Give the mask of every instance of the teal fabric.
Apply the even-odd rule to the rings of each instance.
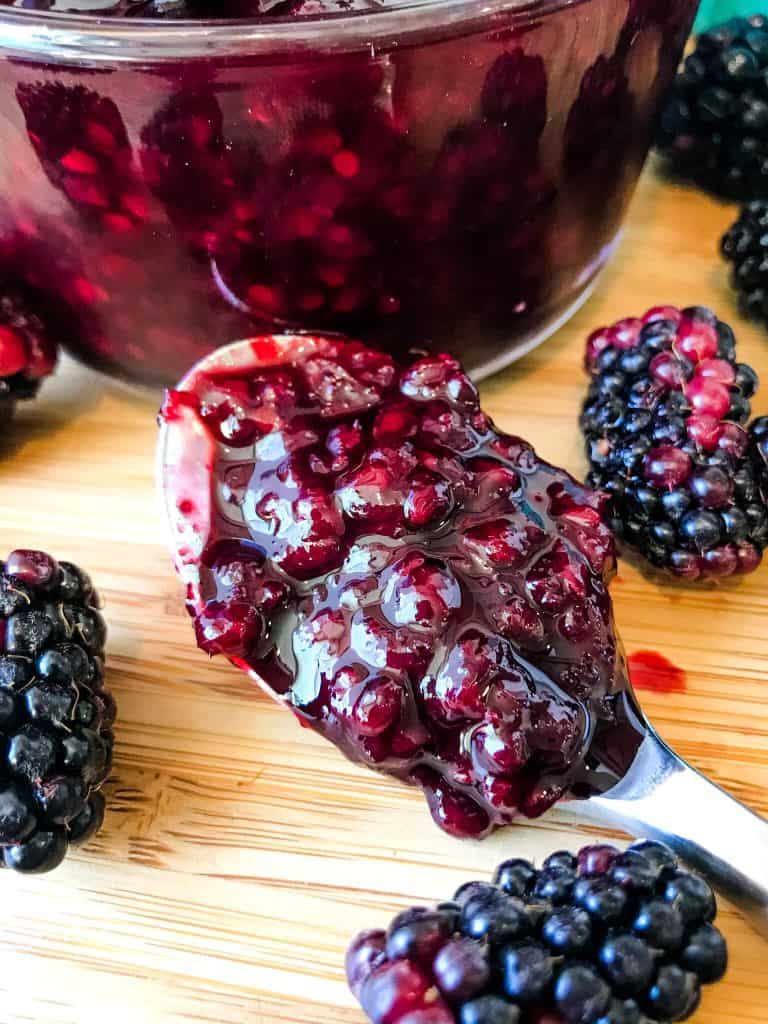
[[[758,13],[768,15],[768,0],[726,0],[701,0],[698,13],[694,27],[694,32],[702,32],[735,16],[747,16]]]

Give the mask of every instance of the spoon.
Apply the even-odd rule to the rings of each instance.
[[[605,793],[583,800],[567,802],[562,808],[580,819],[620,829],[627,833],[660,840],[702,874],[724,896],[739,908],[758,932],[768,939],[768,822],[696,770],[664,743],[648,720],[642,715],[645,736],[627,772],[621,780]]]
[[[663,742],[634,699],[630,688],[626,696],[636,733],[643,738],[618,781],[590,799],[571,799],[560,806],[570,817],[661,840],[708,879],[710,883],[741,910],[759,932],[768,938],[768,823],[685,762]],[[210,516],[212,498],[208,477],[212,455],[210,438],[191,407],[182,402],[161,423],[157,463],[157,484],[176,568],[184,584],[191,585],[206,540],[188,517],[179,515],[179,494],[195,503],[205,518]],[[191,391],[200,374],[241,370],[252,364],[258,340],[251,339],[230,345],[204,358],[178,386],[179,392]],[[257,349],[261,366],[278,363],[290,345],[292,353],[315,344],[311,337],[291,335],[270,342],[274,350]],[[280,704],[287,702],[250,667],[241,665],[257,685]]]

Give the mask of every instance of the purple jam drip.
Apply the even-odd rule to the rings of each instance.
[[[446,355],[424,358],[401,369],[387,356],[353,342],[309,337],[255,340],[235,347],[240,356],[208,360],[165,400],[166,486],[179,569],[201,649],[230,658],[352,758],[423,787],[436,822],[455,835],[482,835],[520,814],[536,817],[565,795],[604,790],[624,773],[642,737],[616,638],[607,586],[616,566],[612,536],[601,520],[601,497],[543,460],[521,439],[498,432],[479,406],[477,392],[456,360]]]

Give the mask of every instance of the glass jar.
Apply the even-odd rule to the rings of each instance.
[[[649,145],[656,108],[677,64],[697,0],[428,0],[375,11],[253,21],[151,21],[0,9],[0,133],[0,276],[42,289],[59,310],[63,342],[84,362],[128,381],[168,384],[211,348],[251,333],[295,329],[344,332],[394,351],[431,346],[457,353],[477,377],[501,366],[545,338],[582,302],[610,254]]]

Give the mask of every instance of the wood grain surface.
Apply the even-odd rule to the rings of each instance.
[[[163,541],[153,486],[156,399],[133,397],[70,363],[46,388],[41,400],[18,415],[0,464],[0,550],[36,545],[88,568],[102,589],[110,629],[108,675],[119,702],[116,759],[104,831],[53,874],[25,879],[5,871],[1,877],[0,1016],[1,1024],[198,1021],[207,1024],[360,1024],[363,1018],[343,983],[343,948],[356,929],[383,924],[402,905],[446,897],[466,877],[485,877],[505,855],[540,856],[595,835],[552,814],[536,824],[514,826],[481,843],[453,841],[433,826],[421,795],[353,764],[258,693],[235,669],[197,653]],[[662,302],[710,304],[737,329],[741,358],[753,364],[767,381],[755,411],[768,412],[768,334],[740,320],[715,244],[735,211],[697,192],[660,184],[650,168],[636,196],[618,255],[587,306],[545,346],[482,386],[484,405],[502,427],[530,438],[542,455],[582,475],[584,469],[575,416],[585,385],[579,368],[584,338],[591,328]],[[768,814],[768,565],[738,585],[688,590],[649,582],[624,563],[614,589],[618,623],[628,651],[656,649],[686,671],[685,692],[641,695],[660,732],[682,755],[760,813]],[[764,1024],[768,1017],[767,946],[726,906],[721,921],[731,945],[732,965],[725,982],[706,994],[697,1024]]]

